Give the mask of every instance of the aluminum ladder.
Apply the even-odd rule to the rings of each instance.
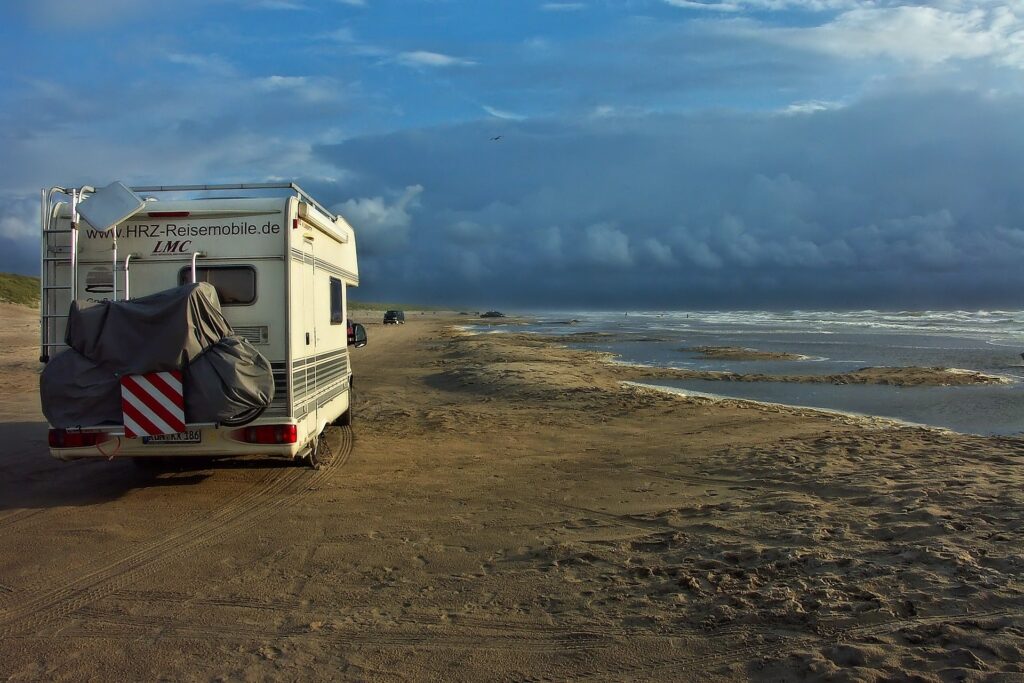
[[[72,189],[53,187],[41,191],[41,242],[40,297],[41,320],[40,331],[40,362],[45,363],[64,346],[64,332],[71,303],[77,290],[78,270],[77,254],[78,236],[77,203],[88,188]],[[54,202],[56,194],[64,194],[70,198],[72,217],[68,228],[58,227],[57,216],[67,202]]]

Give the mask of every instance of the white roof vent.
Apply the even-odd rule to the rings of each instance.
[[[78,204],[77,211],[92,227],[99,231],[107,231],[135,214],[144,207],[145,201],[139,196],[120,182],[116,181],[92,194],[87,195],[86,199]]]

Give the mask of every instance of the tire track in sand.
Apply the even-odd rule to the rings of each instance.
[[[4,614],[0,615],[0,639],[35,632],[75,612],[158,570],[164,565],[188,551],[217,542],[254,526],[262,518],[281,507],[290,504],[343,465],[351,454],[353,440],[351,428],[331,429],[336,438],[331,439],[332,456],[320,469],[311,471],[304,468],[282,468],[280,474],[271,477],[261,486],[254,487],[196,521],[139,547],[126,548],[128,552],[99,568],[77,576],[71,571],[69,580],[59,587],[10,604]]]
[[[5,623],[5,612],[16,608],[18,599],[24,600],[48,594],[49,588],[55,585],[68,585],[82,577],[92,575],[111,565],[110,556],[101,556],[78,564],[66,566],[63,570],[53,573],[43,574],[30,583],[22,584],[6,594],[0,594],[0,627]],[[178,515],[175,526],[170,526],[169,533],[187,533],[190,527],[225,509],[244,504],[255,495],[262,495],[280,476],[280,472],[270,469],[262,470],[260,477],[251,484],[249,488],[239,490],[222,501],[220,506],[203,513],[190,515]],[[50,522],[73,514],[77,508],[69,507],[47,515],[32,515],[27,521],[44,519]],[[24,533],[27,528],[23,525],[16,529]]]
[[[38,596],[47,592],[47,588],[54,585],[66,585],[79,578],[101,570],[110,564],[110,557],[100,557],[95,559],[88,560],[81,564],[69,566],[55,573],[42,575],[30,583],[21,585],[17,588],[0,595],[0,624],[4,623],[4,612],[14,608],[10,606],[18,599],[27,600],[29,596]],[[224,500],[219,507],[199,515],[181,516],[179,526],[171,528],[176,533],[188,529],[188,525],[196,523],[223,509],[234,505],[241,504],[255,493],[264,490],[281,475],[273,470],[265,470],[260,477],[247,489],[239,491]],[[73,514],[77,508],[68,507],[51,513],[45,510],[26,510],[32,514],[18,517],[16,521],[26,521],[29,529],[36,522],[43,520],[51,522]],[[26,525],[17,525],[16,530],[23,533],[26,529]],[[38,513],[49,513],[44,515]]]
[[[6,531],[7,527],[15,526],[26,520],[31,518],[44,512],[44,509],[21,509],[12,511],[7,514],[0,516],[0,531]]]
[[[109,638],[113,632],[119,637],[158,637],[162,640],[195,640],[244,643],[263,640],[277,644],[289,639],[314,640],[349,647],[436,649],[491,650],[511,650],[523,653],[556,653],[571,650],[588,650],[607,647],[610,641],[605,634],[583,629],[562,629],[542,626],[520,627],[493,622],[471,624],[469,629],[456,625],[444,625],[436,620],[396,619],[386,625],[366,623],[355,625],[332,624],[326,615],[288,612],[302,622],[267,627],[236,622],[207,624],[154,621],[150,615],[113,615],[87,608],[81,612],[87,619],[80,627],[61,633],[64,638]],[[321,622],[322,626],[310,626],[313,621]]]

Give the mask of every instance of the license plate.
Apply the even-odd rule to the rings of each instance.
[[[143,444],[170,444],[201,443],[201,430],[187,430],[187,431],[170,434],[159,435],[144,437],[142,439]]]

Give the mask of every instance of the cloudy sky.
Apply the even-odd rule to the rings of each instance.
[[[518,0],[36,0],[2,5],[0,21],[0,270],[37,273],[39,188],[55,184],[243,182],[294,179],[357,227],[363,282],[358,299],[519,308],[1023,308],[1024,285],[1024,2],[977,0],[581,0],[573,2]]]

